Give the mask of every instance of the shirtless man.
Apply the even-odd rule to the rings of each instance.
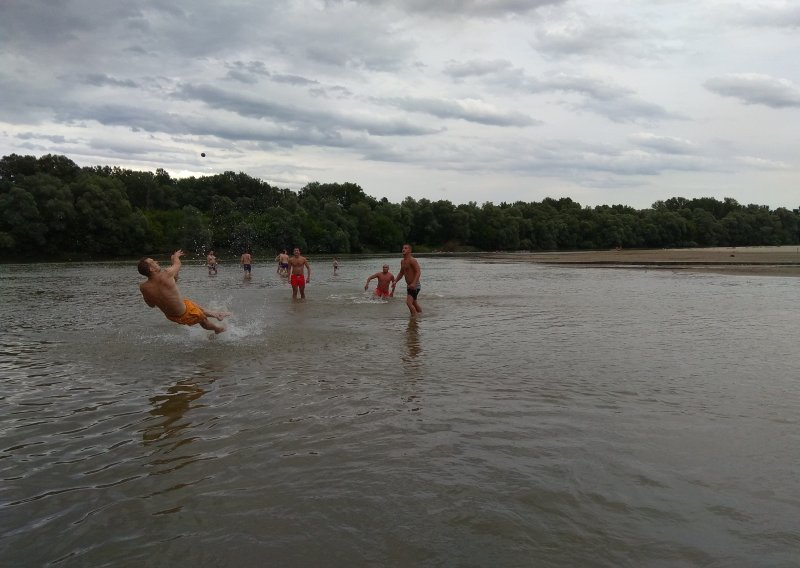
[[[302,301],[305,297],[304,291],[306,282],[310,283],[311,273],[311,268],[306,258],[300,255],[300,248],[294,247],[293,256],[288,258],[288,263],[290,267],[290,281],[292,288],[293,296],[293,300],[297,300],[297,293],[299,289]],[[308,271],[308,277],[304,278],[304,266]]]
[[[379,297],[389,297],[393,296],[393,290],[391,293],[388,286],[393,283],[394,277],[389,271],[389,264],[384,264],[382,268],[382,272],[378,272],[368,277],[365,284],[364,290],[368,290],[369,282],[373,279],[377,279],[378,284],[375,292],[375,296]]]
[[[209,276],[217,274],[217,260],[213,250],[210,250],[207,255],[207,262],[208,272]]]
[[[402,253],[403,257],[401,261],[400,269],[392,284],[392,292],[394,292],[395,287],[401,276],[405,276],[407,291],[406,303],[412,316],[422,312],[421,308],[417,301],[417,297],[421,288],[420,280],[421,274],[421,269],[418,262],[412,255],[412,247],[408,244],[404,244],[402,248]]]
[[[243,269],[245,278],[251,278],[252,261],[252,257],[249,251],[244,252],[242,255],[240,261],[241,265]]]
[[[139,273],[147,277],[147,281],[140,284],[140,290],[147,305],[151,307],[158,307],[168,319],[177,323],[190,326],[198,324],[204,329],[213,330],[216,334],[223,332],[225,328],[212,322],[207,318],[212,317],[220,321],[230,314],[226,312],[212,311],[207,310],[187,299],[183,299],[177,287],[176,281],[181,265],[180,257],[184,254],[181,249],[172,254],[171,259],[172,265],[163,270],[158,262],[150,258],[142,258],[137,265]]]
[[[289,256],[284,248],[276,258],[278,263],[278,267],[276,272],[282,276],[288,276],[289,260]]]

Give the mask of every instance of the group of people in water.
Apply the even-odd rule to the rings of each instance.
[[[138,261],[138,272],[148,279],[139,286],[146,305],[160,309],[169,320],[188,326],[199,325],[218,334],[226,329],[218,323],[212,322],[211,318],[220,322],[231,313],[208,310],[188,299],[183,298],[177,286],[177,277],[182,265],[180,258],[184,255],[183,250],[177,250],[171,256],[171,265],[163,269],[158,262],[148,256]],[[375,296],[382,298],[392,297],[398,282],[404,277],[406,284],[406,303],[412,317],[423,311],[417,301],[421,286],[421,269],[418,262],[412,255],[412,246],[404,243],[399,273],[395,276],[390,272],[388,263],[383,265],[382,270],[368,277],[364,287],[365,292],[374,278],[377,282]],[[297,246],[290,257],[284,249],[276,258],[277,273],[288,278],[292,288],[293,301],[305,299],[305,285],[311,281],[311,266]],[[240,261],[246,280],[252,277],[252,254],[247,251],[241,255]],[[218,261],[212,249],[207,253],[206,262],[209,276],[217,275]],[[339,263],[335,256],[333,262],[334,275],[338,273]]]

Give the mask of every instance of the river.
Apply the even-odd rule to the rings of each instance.
[[[402,297],[378,301],[363,291],[365,279],[387,261],[396,272],[400,255],[340,258],[336,276],[329,257],[310,257],[313,274],[305,302],[291,302],[291,291],[271,262],[255,260],[252,280],[245,280],[235,262],[223,263],[215,278],[196,262],[185,264],[178,284],[186,296],[205,306],[233,311],[223,335],[177,325],[144,304],[137,287],[142,280],[133,262],[0,264],[2,331],[0,335],[0,563],[7,567],[48,566],[285,566],[790,567],[800,560],[798,281],[794,278],[720,275],[664,270],[563,267],[492,259],[490,255],[421,257],[423,315],[412,320]]]

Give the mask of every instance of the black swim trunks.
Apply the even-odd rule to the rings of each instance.
[[[413,299],[416,300],[421,288],[421,286],[422,285],[418,284],[414,287],[411,286],[407,287],[407,295],[412,296]]]

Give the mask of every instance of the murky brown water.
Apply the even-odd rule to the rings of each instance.
[[[400,258],[341,259],[340,275],[332,277],[330,259],[310,259],[315,270],[305,303],[296,305],[271,264],[255,264],[252,282],[244,282],[236,266],[224,265],[215,279],[198,266],[185,266],[179,284],[189,298],[235,312],[228,332],[212,341],[202,329],[176,326],[143,304],[136,287],[140,279],[132,263],[0,265],[4,330],[0,334],[0,564],[10,566],[796,566],[800,556],[799,315],[797,279],[625,270],[563,268],[471,258],[423,258],[422,318],[410,321],[402,298],[376,302],[363,293],[363,281],[388,259],[394,271]]]

